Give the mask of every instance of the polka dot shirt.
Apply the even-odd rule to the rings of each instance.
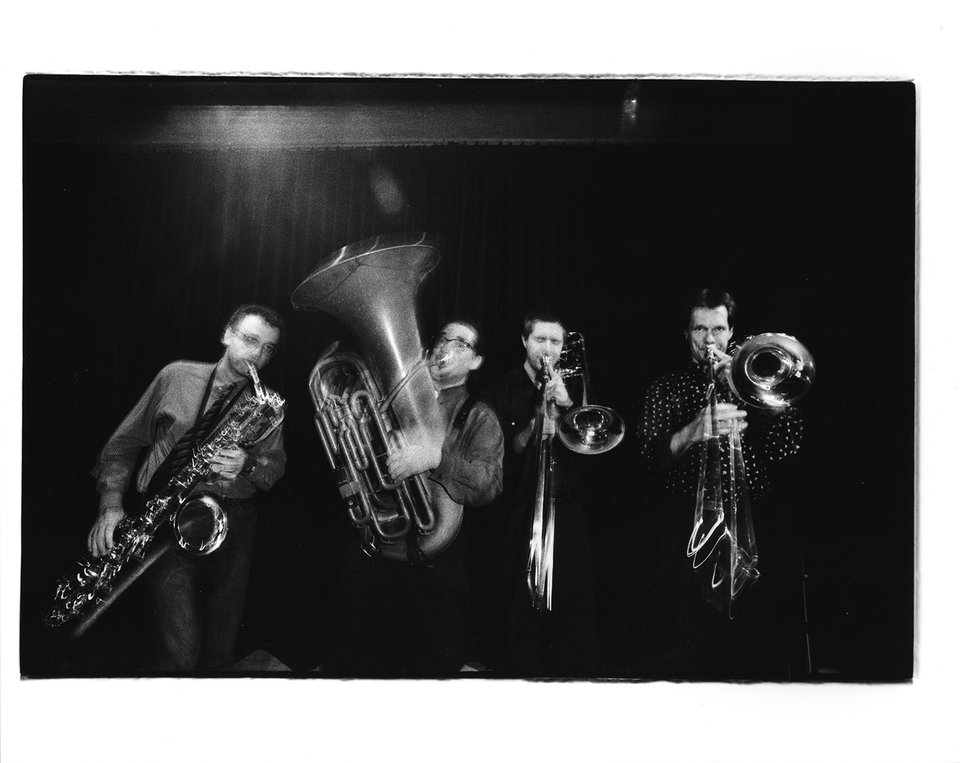
[[[704,443],[698,443],[690,448],[679,461],[673,461],[669,448],[672,435],[691,422],[705,405],[709,380],[704,370],[692,362],[685,370],[663,375],[652,384],[645,395],[639,433],[643,457],[661,470],[669,463],[663,478],[664,488],[672,495],[691,495],[696,493]],[[768,488],[768,464],[794,455],[799,449],[802,433],[802,418],[799,409],[791,408],[777,415],[747,407],[749,426],[741,436],[743,458],[751,497],[760,497]],[[729,454],[729,439],[722,435],[719,441],[724,462]]]

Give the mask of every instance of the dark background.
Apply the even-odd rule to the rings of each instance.
[[[100,447],[162,365],[178,358],[215,360],[223,323],[234,306],[247,300],[277,305],[288,322],[289,338],[264,380],[287,398],[288,474],[261,500],[261,523],[241,650],[265,649],[298,672],[323,663],[326,620],[340,548],[352,541],[314,430],[306,380],[319,352],[338,332],[321,316],[292,311],[288,296],[308,273],[343,244],[383,233],[425,231],[438,236],[444,258],[420,293],[425,330],[452,312],[475,314],[484,323],[490,348],[486,374],[521,361],[520,322],[529,305],[548,302],[586,337],[596,399],[625,416],[632,433],[616,451],[583,461],[593,500],[590,509],[605,675],[648,678],[643,650],[650,612],[645,608],[644,548],[650,544],[649,485],[634,432],[645,386],[686,359],[678,301],[689,289],[711,284],[731,291],[741,306],[737,335],[779,330],[798,337],[817,358],[817,383],[802,403],[807,429],[801,454],[777,472],[777,508],[804,561],[809,654],[803,638],[791,658],[792,679],[903,681],[913,670],[915,311],[915,92],[912,84],[589,80],[343,80],[27,77],[24,82],[24,384],[21,672],[28,676],[128,674],[135,669],[138,597],[129,593],[79,642],[66,643],[34,625],[51,599],[55,581],[79,557],[97,505],[90,469]]]

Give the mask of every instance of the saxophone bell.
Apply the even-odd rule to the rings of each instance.
[[[176,542],[187,553],[198,556],[206,556],[216,551],[225,540],[228,530],[228,521],[227,514],[213,495],[205,493],[186,500],[174,513],[171,524]]]

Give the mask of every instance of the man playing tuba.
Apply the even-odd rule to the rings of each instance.
[[[270,488],[283,474],[285,465],[282,430],[278,427],[248,450],[229,446],[212,457],[209,479],[193,491],[215,494],[227,517],[229,529],[220,547],[207,557],[192,558],[178,551],[165,553],[143,574],[146,600],[146,644],[143,669],[149,672],[221,671],[234,665],[237,634],[245,604],[256,518],[253,493]],[[87,538],[88,551],[95,557],[105,556],[114,544],[114,532],[125,515],[122,497],[131,485],[141,496],[155,494],[178,472],[197,444],[224,419],[250,382],[250,365],[261,370],[275,354],[282,334],[283,321],[272,308],[245,304],[232,313],[222,334],[223,354],[215,364],[180,360],[164,367],[104,446],[93,471],[99,495],[99,513]]]
[[[697,678],[757,678],[755,671],[778,670],[784,667],[783,635],[771,632],[783,622],[766,604],[783,595],[771,574],[786,563],[770,545],[770,509],[759,502],[769,490],[768,465],[798,452],[803,426],[799,410],[792,407],[746,414],[728,391],[725,374],[734,351],[733,337],[736,303],[727,292],[703,288],[692,295],[686,305],[684,337],[690,354],[685,367],[657,378],[645,393],[640,431],[642,455],[657,472],[663,495],[664,510],[651,516],[662,523],[652,573],[655,629],[659,631],[657,648],[679,662],[662,665],[664,669]],[[698,493],[703,494],[704,451],[713,437],[718,464],[726,468],[737,429],[745,479],[741,510],[749,511],[748,499],[754,503],[748,532],[753,533],[752,520],[757,520],[762,574],[749,567],[756,559],[743,559],[745,575],[759,580],[745,596],[741,614],[731,621],[727,610],[712,612],[704,600],[706,588],[720,589],[720,576],[731,571],[711,566],[713,560],[705,561],[708,550],[725,551],[702,527],[691,533]],[[711,380],[715,380],[716,405],[707,402]],[[723,500],[730,499],[731,485],[722,486]],[[764,651],[775,664],[761,665]]]
[[[325,669],[332,674],[353,676],[364,675],[444,676],[456,673],[466,660],[469,610],[467,576],[464,557],[466,540],[461,532],[450,545],[428,559],[400,561],[364,551],[356,541],[349,544],[343,562],[338,615],[335,620],[330,659]],[[390,479],[396,482],[429,471],[429,480],[439,485],[453,501],[469,510],[489,503],[501,493],[503,439],[494,411],[467,390],[468,377],[484,363],[481,332],[475,322],[462,318],[446,322],[432,344],[428,364],[445,430],[442,442],[418,431],[405,432],[405,443],[390,452],[385,463]]]

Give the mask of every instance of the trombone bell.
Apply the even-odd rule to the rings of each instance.
[[[588,455],[607,452],[620,443],[626,433],[623,418],[611,408],[588,403],[588,389],[590,385],[584,337],[581,333],[572,331],[567,334],[561,355],[556,365],[556,371],[562,378],[580,375],[583,389],[581,405],[572,408],[561,418],[558,428],[558,435],[563,445],[576,453]]]
[[[577,453],[586,455],[603,453],[616,447],[624,437],[625,431],[623,418],[611,408],[597,405],[584,405],[571,410],[562,417],[558,429],[558,436],[565,447]]]
[[[809,351],[793,337],[782,333],[765,333],[748,338],[734,353],[727,377],[728,385],[738,399],[754,407],[772,409],[784,409],[800,398],[810,389],[815,377],[815,362]]]

